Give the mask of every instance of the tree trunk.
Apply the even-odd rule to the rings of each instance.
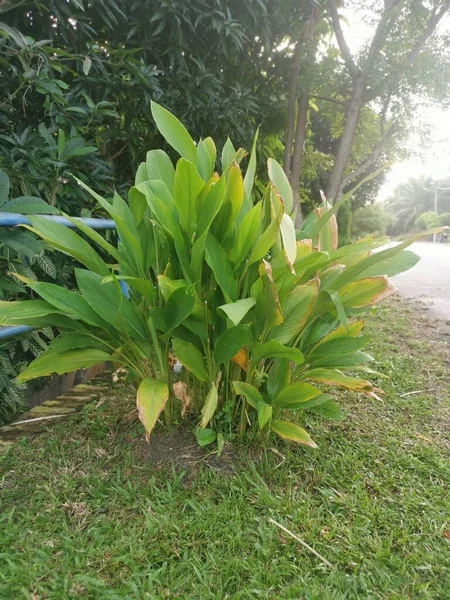
[[[303,220],[299,198],[299,182],[301,167],[301,161],[306,135],[307,118],[309,102],[309,96],[306,92],[299,95],[298,103],[297,120],[294,149],[289,177],[289,181],[293,192],[293,206],[296,211],[296,216],[295,223],[296,227],[300,228]]]
[[[289,88],[288,107],[284,150],[283,167],[287,177],[289,177],[291,168],[291,153],[294,136],[296,99],[297,91],[297,85],[299,76],[301,61],[301,52],[302,48],[300,42],[297,41],[294,53],[293,61],[289,83]]]
[[[344,130],[340,139],[337,153],[335,159],[333,168],[328,183],[325,194],[329,202],[333,204],[338,198],[340,188],[344,173],[348,163],[354,138],[358,124],[360,111],[363,105],[363,93],[365,88],[363,78],[359,77],[354,82],[352,94],[345,116]]]

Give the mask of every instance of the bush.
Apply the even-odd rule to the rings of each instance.
[[[448,213],[443,213],[440,215],[439,216],[439,225],[441,226],[445,226],[450,227],[450,212],[446,212]]]
[[[386,234],[387,228],[392,222],[393,218],[383,208],[381,204],[374,204],[360,208],[353,213],[352,232],[356,238],[365,237],[369,235],[381,236]]]
[[[421,214],[416,220],[415,223],[416,227],[421,231],[425,231],[432,228],[439,227],[441,223],[440,222],[440,217],[436,212],[430,211]]]
[[[325,202],[309,216],[296,236],[292,219],[292,191],[281,167],[273,159],[268,160],[269,181],[262,199],[253,206],[251,197],[257,160],[253,147],[244,177],[240,165],[246,153],[227,141],[218,160],[213,139],[207,138],[195,145],[186,129],[172,114],[153,102],[152,111],[161,134],[181,156],[174,168],[165,151],[151,150],[136,172],[135,184],[129,191],[127,203],[116,193],[111,204],[79,181],[114,219],[121,240],[114,246],[89,227],[74,221],[91,244],[71,230],[40,216],[31,216],[32,231],[56,249],[75,258],[83,267],[75,270],[79,292],[17,276],[42,299],[0,303],[0,323],[59,327],[60,333],[45,352],[25,369],[19,377],[20,382],[56,372],[63,373],[109,360],[129,370],[136,380],[138,412],[148,438],[162,411],[168,425],[187,413],[197,424],[197,437],[201,446],[217,441],[219,451],[224,441],[249,430],[259,430],[264,441],[271,431],[286,439],[314,447],[315,443],[301,425],[286,419],[293,410],[297,422],[307,410],[326,418],[339,419],[344,415],[332,397],[334,387],[361,392],[376,399],[381,392],[360,375],[371,373],[369,356],[362,351],[369,338],[360,335],[364,322],[350,319],[396,290],[385,277],[412,267],[419,258],[404,250],[409,241],[370,256],[370,250],[377,245],[371,238],[337,249],[337,226],[334,214],[349,197],[345,196],[332,208]],[[176,359],[185,367],[179,377],[171,367]],[[107,264],[94,247],[98,246],[112,257]],[[215,170],[217,161],[221,164],[221,176]]]

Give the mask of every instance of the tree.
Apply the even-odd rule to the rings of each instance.
[[[351,180],[358,174],[364,172],[376,162],[386,141],[395,133],[399,120],[395,113],[398,103],[417,92],[433,96],[436,90],[429,76],[424,79],[417,76],[426,59],[421,61],[422,57],[426,50],[439,59],[437,66],[442,69],[442,59],[448,68],[448,57],[442,56],[442,47],[427,47],[427,43],[433,35],[437,26],[450,7],[450,0],[435,2],[430,7],[424,3],[407,3],[401,0],[385,0],[384,5],[379,14],[372,38],[357,59],[352,55],[342,28],[336,0],[328,0],[328,7],[335,36],[350,80],[349,95],[346,100],[345,119],[333,167],[326,190],[326,194],[330,200],[335,200],[341,193],[345,172],[350,156],[362,109],[365,105],[377,101],[381,103],[384,118],[390,111],[394,113],[387,123],[383,118],[385,129],[382,137],[371,153],[355,172],[347,176]],[[413,35],[411,29],[411,20],[415,26]]]
[[[360,208],[353,213],[352,230],[352,234],[356,239],[372,235],[379,237],[385,234],[392,220],[392,216],[386,212],[380,202],[372,205]]]

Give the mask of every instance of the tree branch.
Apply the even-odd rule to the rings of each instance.
[[[433,13],[428,22],[422,34],[416,42],[410,52],[408,56],[407,61],[408,66],[412,66],[417,57],[420,53],[428,40],[434,32],[439,22],[450,7],[450,0],[446,0],[439,11]]]
[[[283,168],[288,178],[291,170],[291,158],[292,146],[294,138],[295,118],[297,87],[301,63],[301,56],[302,46],[299,40],[297,41],[294,52],[291,74],[289,82],[289,88],[288,107],[285,140],[284,156],[283,161]]]
[[[388,26],[392,13],[404,0],[392,0],[385,4],[385,9],[383,12],[379,21],[367,55],[363,69],[362,68],[363,77],[367,76],[371,70],[377,57],[384,45],[389,30]]]
[[[354,61],[346,41],[341,27],[340,20],[335,0],[330,0],[328,1],[334,31],[338,44],[340,50],[345,63],[352,77],[357,78],[360,74],[360,70]]]
[[[334,98],[318,95],[311,95],[310,97],[315,99],[324,101],[332,103],[341,106],[345,108],[347,104],[343,101],[338,100]]]

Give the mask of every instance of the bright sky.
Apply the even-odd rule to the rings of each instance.
[[[416,130],[411,135],[407,145],[410,155],[408,159],[393,165],[386,177],[386,181],[380,191],[378,200],[383,201],[392,193],[396,186],[406,181],[411,177],[416,177],[422,174],[436,178],[443,178],[450,175],[450,109],[444,109],[440,105],[421,109],[415,116]],[[345,15],[348,23],[344,28],[346,39],[352,53],[356,54],[363,43],[373,36],[373,28],[365,23],[359,16],[347,11]],[[450,28],[450,13],[441,20],[440,29]],[[426,144],[421,138],[419,131],[429,130],[429,136]]]

